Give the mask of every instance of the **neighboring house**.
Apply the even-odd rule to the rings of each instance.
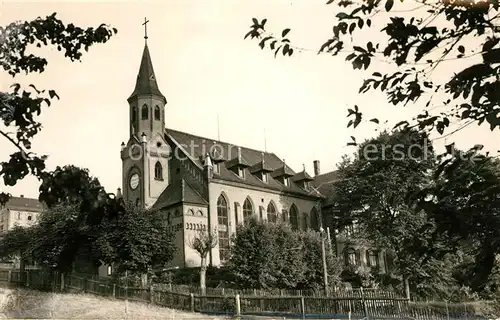
[[[0,232],[4,232],[10,230],[16,226],[27,227],[31,226],[37,222],[38,216],[43,211],[43,206],[38,199],[26,198],[22,195],[19,197],[11,197],[7,203],[4,206],[0,207]]]
[[[229,260],[230,238],[236,231],[237,226],[252,217],[271,222],[286,221],[295,229],[318,229],[322,226],[333,231],[333,212],[328,207],[322,208],[328,195],[329,186],[335,179],[335,172],[320,175],[319,161],[314,161],[315,177],[311,177],[304,168],[296,173],[277,154],[257,150],[168,128],[167,100],[159,89],[147,42],[144,49],[134,90],[128,99],[129,126],[129,139],[121,144],[122,176],[122,187],[119,192],[126,201],[166,213],[167,220],[175,234],[175,244],[178,249],[170,267],[194,267],[200,264],[200,257],[188,244],[198,230],[215,230],[218,235],[218,245],[208,254],[209,264],[213,266],[222,266]],[[111,275],[112,270],[104,265],[99,272],[101,276]],[[199,118],[193,113],[193,121]],[[171,108],[182,108],[176,105]]]
[[[11,197],[5,205],[0,207],[0,233],[9,231],[16,226],[25,227],[30,227],[38,221],[39,214],[43,211],[43,205],[38,199],[26,198],[22,195],[18,197]],[[1,263],[0,266],[4,268],[9,267],[19,267],[19,259],[14,259],[13,263],[11,262]],[[30,268],[33,266],[28,266],[26,267]]]

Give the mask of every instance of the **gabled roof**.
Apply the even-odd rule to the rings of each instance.
[[[6,202],[5,206],[7,209],[23,211],[28,211],[39,212],[43,211],[44,207],[43,205],[38,199],[21,197],[11,197],[7,203]]]
[[[338,171],[332,171],[327,173],[316,176],[315,176],[313,181],[312,182],[313,187],[323,195],[324,197],[329,198],[333,195],[334,189],[334,183],[339,180],[339,175]]]
[[[152,207],[153,210],[158,210],[182,203],[186,203],[203,205],[207,205],[209,203],[195,190],[183,179],[175,181],[171,184],[164,190],[155,203]]]
[[[300,181],[313,181],[314,179],[305,171],[301,171],[292,177],[292,180],[295,181],[299,182]]]
[[[166,139],[172,141],[178,146],[184,146],[184,150],[195,164],[201,168],[203,167],[203,161],[206,153],[211,153],[215,150],[219,151],[223,159],[230,160],[238,157],[238,146],[227,142],[216,141],[216,139],[198,136],[183,132],[166,128]],[[244,179],[235,174],[222,163],[219,165],[219,172],[213,172],[214,179],[237,183],[254,187],[264,188],[280,192],[288,192],[305,196],[321,197],[321,195],[313,190],[305,190],[291,181],[289,188],[270,176],[267,183],[252,175],[249,168],[245,168],[246,174]],[[275,171],[283,170],[292,177],[296,173],[289,167],[277,156],[273,153],[242,147],[241,148],[241,158],[248,164],[252,166],[258,165],[264,160],[266,168]]]
[[[264,172],[268,173],[273,171],[273,170],[266,162],[262,161],[250,167],[249,170],[252,173]]]
[[[152,62],[147,44],[146,43],[143,53],[135,88],[128,100],[132,99],[139,95],[156,95],[163,98],[165,102],[167,101],[159,89],[153,67]]]

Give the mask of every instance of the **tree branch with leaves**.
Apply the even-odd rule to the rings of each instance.
[[[28,52],[31,47],[53,46],[71,61],[81,61],[84,51],[88,51],[90,47],[98,43],[105,43],[118,31],[103,24],[95,28],[82,28],[72,24],[65,24],[54,14],[43,18],[39,17],[32,21],[14,22],[4,27],[0,27],[0,65],[12,78],[22,73],[28,74],[44,72],[49,63],[45,58]],[[11,92],[0,92],[0,122],[4,124],[0,129],[0,136],[4,138],[18,150],[10,155],[10,160],[0,162],[1,169],[0,173],[5,185],[12,186],[29,174],[40,178],[45,169],[46,154],[41,156],[31,151],[32,139],[40,132],[42,125],[37,118],[41,113],[44,107],[49,107],[55,98],[60,99],[55,90],[38,89],[34,84],[30,84],[27,88],[23,88],[19,83],[13,83]],[[0,193],[0,204],[8,201],[9,195],[5,193]]]
[[[412,119],[402,119],[395,128],[410,127],[431,131],[435,130],[441,135],[454,122],[488,123],[491,131],[500,126],[500,80],[498,76],[500,65],[500,27],[498,23],[500,15],[498,1],[452,0],[402,2],[396,4],[394,0],[371,0],[363,1],[341,0],[328,0],[327,5],[336,4],[336,22],[332,28],[332,34],[316,52],[333,56],[344,55],[346,61],[350,62],[354,70],[373,70],[373,74],[362,82],[358,93],[365,93],[371,90],[379,90],[386,94],[388,103],[402,107],[422,101],[425,105],[419,115]],[[267,19],[260,20],[253,18],[253,23],[245,38],[258,39],[260,47],[273,49],[276,58],[280,54],[287,56],[307,49],[292,45],[290,38],[291,30],[286,27],[278,37],[266,29]],[[354,106],[348,112],[348,127],[356,127],[364,120],[360,106]],[[362,43],[359,39],[376,32],[381,41]],[[441,71],[457,70],[444,80],[437,77],[435,71],[439,66]],[[396,68],[396,73],[372,64],[376,59]],[[437,114],[433,111],[439,107],[445,107]],[[378,118],[365,121],[379,123]],[[464,63],[460,65],[450,65],[458,61]]]

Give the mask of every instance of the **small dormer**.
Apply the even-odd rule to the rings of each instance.
[[[220,145],[216,142],[214,140],[212,147],[210,148],[210,152],[209,152],[213,167],[213,173],[216,174],[220,174],[220,164],[228,160],[224,156],[224,151]]]
[[[284,160],[283,161],[283,166],[273,171],[271,174],[272,177],[277,180],[281,183],[286,187],[290,187],[290,177],[294,176],[295,174],[286,164]]]
[[[242,157],[241,147],[238,147],[238,152],[236,157],[226,162],[226,167],[241,178],[244,179],[245,177],[245,169],[249,167],[251,167],[250,166],[246,160]]]
[[[269,179],[269,173],[274,171],[273,170],[265,161],[264,153],[262,153],[261,156],[261,161],[258,163],[249,168],[250,173],[258,177],[262,182],[267,183],[268,183]]]
[[[303,165],[303,171],[298,173],[292,177],[292,180],[298,185],[302,188],[307,191],[310,189],[310,182],[314,180],[306,171],[305,169],[305,165]]]

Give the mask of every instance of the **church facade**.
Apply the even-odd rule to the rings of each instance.
[[[171,263],[172,267],[195,267],[200,265],[200,256],[188,245],[200,230],[216,232],[218,236],[218,244],[209,254],[209,265],[222,266],[229,260],[230,239],[239,224],[253,217],[273,223],[280,221],[290,224],[293,229],[323,228],[333,230],[334,211],[324,205],[335,179],[335,172],[320,175],[319,161],[314,162],[314,176],[310,176],[304,169],[297,172],[293,170],[279,157],[273,153],[256,150],[167,128],[165,124],[167,105],[167,100],[158,87],[147,42],[144,49],[134,91],[128,99],[129,109],[129,141],[121,144],[122,174],[122,192],[124,199],[139,205],[166,213],[166,218],[174,233],[177,253]],[[364,260],[364,254],[358,255],[358,259]]]

